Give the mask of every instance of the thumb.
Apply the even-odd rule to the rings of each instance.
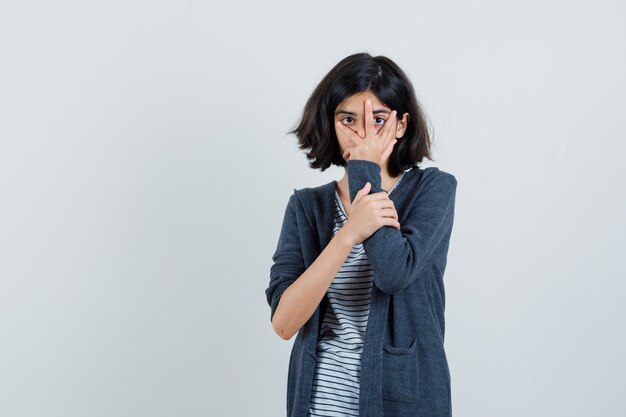
[[[355,196],[354,200],[353,200],[352,204],[354,204],[364,197],[364,196],[368,195],[371,188],[371,186],[370,182],[367,182],[364,186],[364,187],[359,190]]]

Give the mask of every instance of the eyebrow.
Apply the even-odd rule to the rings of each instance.
[[[352,116],[356,116],[356,113],[352,112],[342,109],[338,109],[335,113],[335,115],[343,114]],[[390,114],[390,112],[389,110],[381,109],[372,110],[374,115],[383,113],[384,114]]]

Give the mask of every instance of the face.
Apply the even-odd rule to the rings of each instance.
[[[363,139],[365,136],[365,130],[364,107],[365,100],[369,99],[372,103],[375,131],[378,132],[383,126],[389,117],[392,110],[378,99],[373,93],[366,91],[352,95],[348,98],[336,108],[334,122],[338,121],[347,126],[355,132]],[[399,118],[395,135],[398,140],[403,136],[406,129],[409,118],[409,114],[405,112],[400,120]],[[354,146],[352,141],[339,132],[335,126],[335,132],[338,139],[341,155],[347,147]]]

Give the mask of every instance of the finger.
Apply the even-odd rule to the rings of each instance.
[[[396,210],[392,207],[384,207],[382,210],[384,216],[387,217],[393,218],[397,220],[398,220],[398,215]]]
[[[350,128],[339,121],[338,120],[335,124],[339,134],[341,134],[352,141],[352,142],[356,144],[363,140],[358,136],[358,134],[351,129]]]
[[[365,118],[365,129],[366,133],[365,137],[374,139],[376,134],[374,126],[373,118],[373,114],[372,103],[368,98],[365,102],[364,106],[365,112],[364,110]]]
[[[389,133],[393,120],[398,118],[395,117],[397,113],[394,109],[388,116],[388,117],[381,129],[379,130],[377,135],[380,137],[386,137]]]
[[[338,120],[335,124],[340,134],[341,132],[346,137],[351,140],[353,144],[357,145],[363,142],[363,139],[358,136],[358,134],[348,127],[339,121]]]
[[[397,143],[397,139],[392,140],[387,148],[383,153],[381,156],[382,161],[383,160],[386,160],[391,154],[392,153],[396,143]]]
[[[390,226],[400,230],[400,223],[396,220],[392,218],[382,218],[381,221],[382,225],[385,226]]]
[[[376,200],[370,203],[376,208],[379,209],[384,216],[397,218],[397,212],[393,203],[391,199],[385,200]]]
[[[397,115],[397,111],[393,110],[391,118],[392,120],[388,134],[391,140],[396,139],[396,134],[399,121],[398,120]]]
[[[347,159],[349,158],[351,154],[351,149],[353,148],[352,146],[345,149],[342,155],[345,158],[343,159]]]
[[[362,188],[357,192],[353,201],[351,204],[353,205],[358,201],[368,194],[371,188],[371,183],[367,182],[364,186],[363,188]]]
[[[399,227],[399,222],[397,216],[386,216],[385,219],[389,221],[393,224],[395,225],[396,223]]]
[[[381,159],[384,160],[388,158],[389,156],[393,151],[394,147],[398,140],[396,139],[394,135],[389,135],[387,139],[386,140],[386,145],[384,145],[383,150],[381,154]]]
[[[390,114],[382,129],[379,131],[378,136],[384,139],[383,142],[383,149],[386,149],[389,144],[391,140],[395,139],[395,134],[397,127],[397,113],[394,109]]]

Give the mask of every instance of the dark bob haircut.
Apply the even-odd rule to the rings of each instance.
[[[369,91],[388,107],[397,111],[397,116],[401,117],[405,112],[409,112],[409,121],[403,137],[399,139],[389,157],[387,165],[389,175],[396,177],[409,167],[416,167],[425,157],[432,160],[430,150],[430,135],[427,129],[425,116],[415,94],[414,87],[404,72],[390,59],[384,56],[372,56],[368,53],[363,52],[351,55],[341,60],[319,83],[308,100],[298,125],[287,134],[297,134],[300,150],[310,150],[306,153],[310,167],[324,171],[332,164],[346,167],[346,162],[341,155],[334,125],[334,112],[339,105],[354,94]]]

